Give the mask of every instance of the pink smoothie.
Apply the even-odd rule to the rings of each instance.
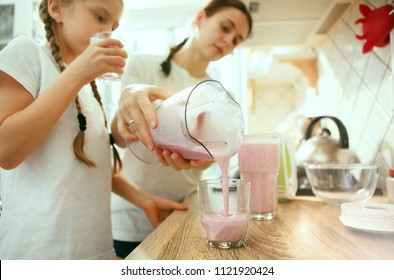
[[[215,156],[215,159],[219,166],[222,174],[223,209],[223,213],[204,214],[202,218],[202,224],[205,229],[208,240],[213,241],[236,242],[242,240],[244,237],[246,232],[248,220],[247,216],[243,213],[230,214],[229,211],[229,188],[230,190],[228,173],[229,157],[227,156]],[[186,149],[178,146],[170,145],[160,145],[162,148],[170,150],[172,152],[176,152],[180,154],[185,158],[198,160],[199,159],[203,159],[205,160],[210,159],[208,152]]]
[[[215,159],[219,166],[222,174],[222,188],[223,192],[224,214],[228,216],[229,210],[229,182],[228,173],[229,157],[225,156],[221,157],[222,156],[216,156]],[[169,144],[159,144],[159,148],[166,149],[172,152],[176,152],[180,154],[184,158],[188,159],[201,160],[207,160],[211,159],[209,153],[204,150],[204,151],[195,150],[189,149],[182,147]]]
[[[260,214],[268,213],[272,213],[276,211],[277,205],[277,179],[278,173],[250,173],[246,172],[241,174],[243,174],[243,178],[251,182],[250,201],[250,211],[252,214],[257,213],[262,213]],[[273,186],[275,187],[268,187]]]
[[[256,141],[250,143],[246,142],[241,145],[238,155],[240,173],[243,178],[251,182],[250,199],[250,210],[252,214],[257,213],[263,214],[266,213],[273,213],[276,211],[277,203],[277,178],[279,171],[279,143],[261,143]]]
[[[202,223],[204,228],[206,232],[207,238],[210,241],[235,242],[242,240],[245,236],[246,233],[248,220],[245,214],[242,213],[230,214],[226,216],[218,213],[214,213],[210,214],[204,214],[202,217]]]
[[[193,149],[182,147],[171,144],[161,143],[157,143],[157,146],[163,149],[171,151],[173,153],[179,153],[182,157],[186,159],[199,160],[213,160],[210,154],[202,147],[201,146],[201,150]]]
[[[229,158],[227,157],[217,157],[216,160],[220,168],[222,175],[222,189],[223,195],[224,211],[224,215],[227,216],[229,215],[229,187],[230,189],[229,182],[228,172]]]

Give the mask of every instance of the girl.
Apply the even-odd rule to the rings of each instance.
[[[107,39],[90,46],[90,38],[95,32],[116,30],[123,7],[122,0],[43,0],[40,5],[40,15],[45,25],[47,44],[42,46],[25,37],[19,37],[10,42],[0,53],[0,158],[2,213],[0,220],[0,259],[109,259],[114,257],[112,242],[110,212],[110,202],[111,184],[113,191],[142,208],[155,226],[174,209],[186,209],[183,205],[152,196],[135,188],[118,172],[121,166],[119,158],[115,158],[115,167],[112,173],[109,144],[110,140],[106,127],[106,121],[100,97],[94,79],[107,72],[122,74],[127,56],[120,41]]]
[[[122,79],[122,88],[129,86],[123,93],[121,97],[118,117],[112,124],[112,130],[115,135],[118,129],[124,139],[131,141],[140,140],[153,151],[154,144],[148,131],[148,125],[155,127],[157,122],[153,107],[150,102],[156,99],[166,99],[169,95],[156,87],[144,88],[134,83],[158,85],[174,93],[209,78],[206,72],[209,63],[219,59],[230,53],[250,35],[252,28],[252,19],[246,7],[240,0],[213,0],[203,9],[196,14],[194,22],[195,33],[171,50],[167,57],[156,56],[147,54],[131,56]],[[190,192],[194,191],[203,169],[208,166],[210,162],[184,160],[179,154],[155,149],[162,165],[149,165],[139,160],[127,149],[124,158],[124,173],[132,181],[145,190],[171,200],[182,201]],[[112,199],[112,219],[115,250],[118,256],[125,257],[152,231],[152,227],[141,211],[120,197],[113,194]],[[117,145],[125,146],[123,139],[117,135]],[[146,176],[153,175],[150,180],[146,180]]]

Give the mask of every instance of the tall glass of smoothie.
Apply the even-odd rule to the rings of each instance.
[[[201,221],[206,233],[208,244],[212,247],[224,249],[235,248],[239,247],[245,244],[248,223],[250,191],[250,182],[240,179],[229,179],[228,182],[224,182],[220,179],[202,180],[199,183],[199,198],[201,213]]]
[[[260,134],[256,135],[245,135],[238,153],[238,159],[241,178],[245,179],[251,182],[250,201],[250,208],[251,218],[259,220],[271,220],[276,216],[277,210],[278,195],[277,192],[277,182],[280,164],[280,136],[275,134]]]

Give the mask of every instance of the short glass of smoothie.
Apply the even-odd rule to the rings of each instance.
[[[199,183],[199,198],[201,213],[201,221],[206,233],[208,244],[212,247],[224,249],[235,248],[245,245],[246,240],[246,236],[249,217],[250,184],[247,180],[239,179],[229,179],[224,181],[221,179],[213,180],[201,180]]]

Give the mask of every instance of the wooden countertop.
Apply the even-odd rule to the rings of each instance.
[[[289,260],[298,259],[302,260],[381,259],[394,259],[394,234],[369,233],[345,227],[339,220],[340,208],[326,204],[313,197],[299,197],[286,203],[280,203],[278,207],[278,215],[273,221],[260,221],[250,220],[247,235],[247,244],[243,247],[235,249],[218,249],[208,246],[204,230],[200,221],[197,195],[194,193],[184,201],[190,208],[185,212],[177,211],[172,214],[141,243],[126,259],[180,260],[222,260],[246,260],[250,259],[257,260]]]

